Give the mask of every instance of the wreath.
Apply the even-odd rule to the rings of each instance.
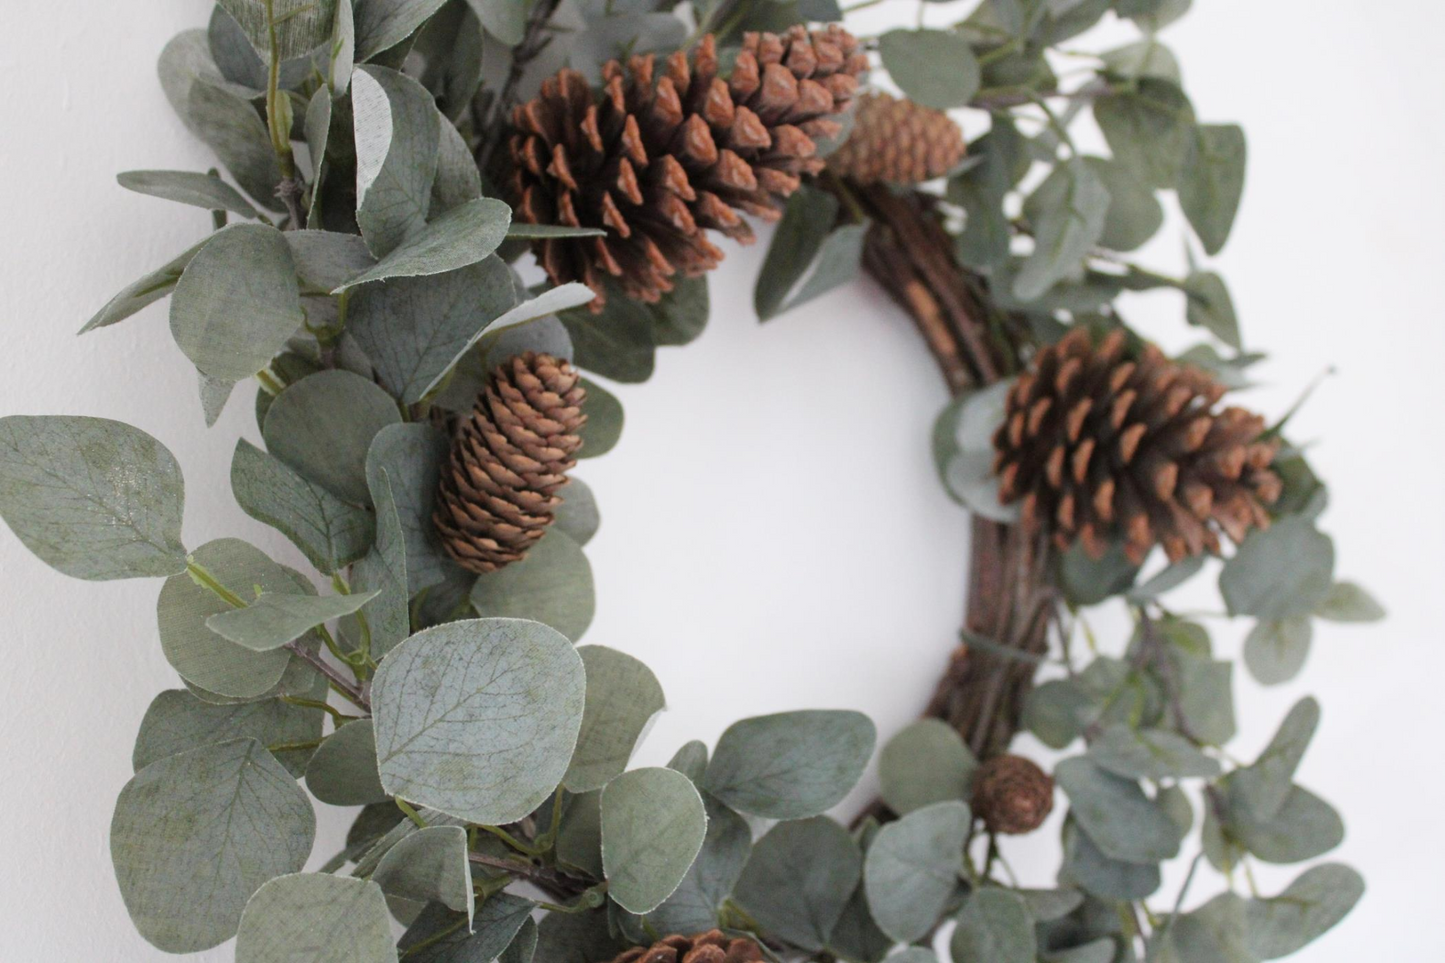
[[[109,833],[119,890],[139,932],[162,951],[198,952],[233,938],[240,963],[777,963],[782,960],[931,963],[944,948],[954,962],[1264,961],[1292,954],[1341,920],[1364,891],[1360,875],[1338,863],[1315,863],[1274,896],[1256,891],[1251,865],[1313,861],[1339,844],[1344,826],[1329,804],[1292,780],[1321,713],[1312,697],[1297,703],[1256,760],[1235,761],[1232,663],[1215,657],[1205,623],[1170,609],[1167,593],[1206,570],[1216,573],[1227,616],[1252,620],[1242,659],[1258,682],[1281,683],[1301,670],[1314,618],[1367,622],[1383,614],[1363,588],[1336,578],[1332,541],[1317,527],[1327,493],[1287,425],[1224,402],[1260,356],[1245,351],[1226,281],[1196,259],[1224,246],[1243,190],[1245,138],[1238,126],[1199,122],[1161,34],[1190,0],[981,0],[961,18],[855,37],[832,0],[219,0],[207,29],[180,33],[159,57],[165,95],[228,171],[122,173],[122,187],[211,211],[214,232],[110,300],[82,330],[106,329],[168,296],[171,335],[198,372],[203,412],[212,424],[240,382],[254,383],[263,448],[238,440],[230,478],[238,505],[288,538],[316,571],[301,573],[242,540],[182,541],[182,472],[169,450],[138,428],[101,418],[15,415],[0,420],[0,516],[39,559],[78,579],[159,578],[159,643],[184,685],[158,695],[145,715]],[[799,711],[739,720],[713,745],[683,744],[667,767],[628,769],[635,745],[665,701],[660,681],[635,657],[582,639],[594,610],[585,546],[600,522],[593,495],[570,471],[618,442],[623,408],[601,383],[645,381],[659,347],[689,343],[708,322],[707,273],[761,221],[778,221],[755,291],[759,318],[778,316],[863,271],[915,321],[954,397],[932,428],[941,482],[973,516],[967,620],[923,717],[881,745],[877,801],[845,823],[832,816],[875,754],[875,726],[856,711]],[[1172,358],[1126,322],[1133,293],[1174,290],[1205,341]],[[1040,829],[1062,793],[1062,858],[1053,887],[1023,887],[1007,865],[1008,837]],[[1188,224],[1189,273],[1175,278],[1128,260],[1161,228],[1170,191]],[[316,800],[359,809],[342,850],[310,873]],[[1074,39],[1108,16],[1135,24],[1140,39],[1116,49],[1080,52]],[[1130,638],[1096,638],[1086,617],[1105,602],[1133,613]],[[1051,768],[1011,751],[1022,730],[1068,755]],[[1182,888],[1161,893],[1161,863],[1189,860]],[[1101,131],[1108,156],[1075,145],[1085,117]],[[1203,865],[1224,875],[1223,891],[1203,900]]]

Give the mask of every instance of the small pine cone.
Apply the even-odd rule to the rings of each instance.
[[[763,963],[765,958],[755,941],[743,938],[731,938],[716,929],[690,936],[670,935],[648,946],[632,948],[615,957],[611,963]]]
[[[1031,832],[1041,825],[1052,810],[1054,782],[1052,778],[1033,762],[1021,756],[1005,754],[991,758],[982,764],[975,775],[972,802],[973,814],[982,819],[990,832],[1015,835]]]
[[[1122,538],[1127,558],[1139,565],[1155,543],[1161,544],[1171,561],[1220,549],[1219,530],[1238,544],[1252,527],[1267,528],[1271,519],[1265,507],[1279,498],[1283,483],[1271,468],[1279,442],[1262,438],[1264,418],[1238,407],[1214,408],[1227,390],[1206,372],[1170,361],[1156,346],[1146,344],[1136,361],[1126,357],[1126,335],[1118,329],[1096,346],[1085,329],[1075,328],[1056,344],[1039,352],[1030,372],[1022,375],[1008,397],[1005,420],[993,439],[1001,502],[1021,501],[1021,521],[1027,532],[1048,532],[1061,550],[1078,541],[1092,557],[1102,557],[1111,538]]]
[[[716,230],[744,244],[754,237],[739,211],[772,220],[780,216],[781,200],[797,189],[804,174],[816,174],[825,163],[816,156],[816,139],[839,134],[842,126],[831,116],[846,108],[868,63],[853,37],[839,26],[810,32],[798,25],[785,34],[747,33],[728,80],[720,77],[714,38],[708,34],[689,55],[681,50],[667,58],[658,77],[653,55],[630,57],[625,67],[614,61],[603,67],[604,91],[598,100],[579,72],[567,68],[545,81],[538,97],[514,110],[510,181],[518,221],[605,229],[605,237],[543,239],[534,245],[539,261],[555,284],[580,280],[595,291],[594,311],[605,301],[604,278],[614,277],[628,296],[653,303],[674,286],[674,275],[697,276],[717,266],[724,253],[706,237],[705,229]]]
[[[860,95],[855,111],[854,126],[847,139],[827,160],[829,170],[863,185],[885,182],[903,185],[915,185],[943,175],[956,166],[967,152],[961,129],[945,112],[904,99],[896,99],[885,92]]]
[[[433,520],[447,554],[465,569],[482,575],[519,560],[545,534],[562,499],[555,494],[568,481],[566,474],[575,464],[574,455],[582,443],[577,433],[587,419],[580,408],[585,396],[577,369],[549,355],[526,352],[496,367],[473,409],[457,426],[448,462],[443,467]]]

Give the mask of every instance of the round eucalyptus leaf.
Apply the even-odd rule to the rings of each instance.
[[[650,669],[640,661],[619,651],[601,646],[586,646],[578,649],[586,671],[586,695],[583,716],[575,752],[562,783],[569,792],[577,793],[601,788],[624,771],[639,740],[655,716],[666,707],[662,687]]]
[[[1161,780],[1168,778],[1211,778],[1219,774],[1220,766],[1216,760],[1206,755],[1185,737],[1165,730],[1136,730],[1126,725],[1111,725],[1090,745],[1087,755],[1099,767],[1125,778]]]
[[[1034,963],[1037,951],[1033,920],[1029,914],[1026,902],[1019,894],[995,887],[984,887],[973,892],[958,915],[956,927],[950,941],[951,957],[955,963]]]
[[[1244,662],[1255,679],[1265,685],[1277,685],[1294,679],[1302,669],[1310,651],[1313,633],[1312,623],[1308,617],[1296,617],[1282,620],[1262,620],[1251,629],[1245,640],[1243,651]]]
[[[218,0],[220,6],[232,16],[259,55],[269,61],[273,54],[282,61],[303,56],[330,38],[337,0]]]
[[[581,546],[585,546],[596,533],[600,526],[600,513],[592,490],[580,479],[572,478],[562,491],[563,502],[554,515],[556,529],[566,534]]]
[[[278,395],[267,411],[263,433],[270,453],[348,503],[367,506],[370,502],[366,471],[367,454],[373,440],[381,430],[402,420],[395,401],[368,378],[340,369],[322,371],[306,377]]]
[[[553,530],[532,546],[523,559],[478,578],[471,591],[471,603],[479,615],[485,618],[507,618],[528,619],[548,625],[574,641],[580,639],[592,621],[595,610],[595,593],[591,566],[580,546],[560,530]]]
[[[668,763],[668,767],[683,773],[697,785],[701,785],[707,766],[709,755],[707,746],[699,740],[692,740],[679,748]]]
[[[799,819],[820,814],[839,802],[857,781],[872,754],[877,732],[872,722],[861,713],[850,711],[806,710],[749,718],[733,724],[722,734],[706,772],[704,787],[727,805],[744,813],[775,819]]]
[[[398,945],[407,963],[490,963],[494,960],[507,960],[505,953],[532,926],[531,940],[535,944],[535,927],[528,915],[537,907],[534,902],[506,893],[499,893],[485,900],[477,909],[470,926],[458,924],[458,914],[439,901],[430,903],[408,927]]]
[[[1268,745],[1255,762],[1232,773],[1228,781],[1230,806],[1239,806],[1259,818],[1271,817],[1279,810],[1290,793],[1293,777],[1320,722],[1320,706],[1313,697],[1305,697],[1292,707]]]
[[[1364,881],[1358,872],[1343,864],[1331,863],[1312,867],[1304,872],[1276,897],[1265,899],[1251,899],[1246,904],[1247,942],[1252,952],[1262,960],[1273,960],[1293,954],[1329,930],[1352,910],[1365,891]]]
[[[928,933],[960,888],[959,874],[963,867],[963,849],[972,822],[968,806],[959,800],[930,804],[882,827],[869,849],[864,864],[864,881],[869,907],[880,929],[898,943],[911,943]]]
[[[281,648],[327,622],[355,613],[379,593],[371,592],[334,596],[302,596],[284,593],[276,594],[264,593],[244,608],[228,610],[209,617],[206,622],[208,628],[224,638],[255,651],[265,651]]]
[[[297,873],[270,880],[255,893],[241,918],[236,949],[236,963],[396,963],[398,956],[392,940],[388,910],[381,888],[375,882],[323,873]]]
[[[512,210],[502,202],[494,199],[478,198],[454,207],[410,236],[372,267],[340,285],[334,293],[368,282],[401,277],[433,276],[453,271],[481,261],[493,252],[506,236]]]
[[[455,912],[465,913],[470,925],[474,910],[474,896],[468,858],[467,830],[458,826],[429,826],[401,840],[384,855],[371,877],[388,895],[424,902],[437,901]]]
[[[757,842],[735,889],[734,898],[766,931],[814,953],[824,948],[860,879],[863,859],[857,844],[843,828],[828,817],[819,817],[779,823]]]
[[[1326,597],[1317,609],[1314,615],[1327,620],[1341,622],[1373,622],[1384,618],[1386,613],[1384,607],[1363,587],[1351,581],[1339,581],[1334,584]]]
[[[1130,900],[1146,898],[1158,890],[1162,882],[1160,866],[1156,863],[1139,863],[1116,860],[1104,854],[1087,834],[1071,822],[1066,824],[1064,835],[1064,860],[1060,875],[1061,881],[1067,881],[1100,898],[1112,900]]]
[[[578,433],[584,443],[575,456],[581,459],[596,457],[611,451],[620,439],[624,423],[624,413],[622,405],[618,398],[595,382],[583,377],[580,382],[588,394],[582,408],[588,420]]]
[[[1177,191],[1180,205],[1208,254],[1215,255],[1224,247],[1233,225],[1243,193],[1247,151],[1244,130],[1238,125],[1201,125],[1194,127],[1185,152]]]
[[[0,418],[0,514],[21,542],[47,564],[70,576],[92,580],[171,575],[185,570],[185,551],[180,538],[185,486],[178,463],[165,446],[137,428],[111,420],[74,416],[14,416]]]
[[[140,933],[159,949],[175,953],[195,952],[215,946],[235,935],[246,902],[263,883],[279,875],[298,871],[311,851],[316,821],[310,802],[289,773],[255,739],[245,738],[201,747],[161,759],[138,772],[120,792],[110,830],[111,854],[124,903]]]
[[[1137,783],[1106,771],[1087,757],[1076,757],[1060,762],[1055,771],[1055,780],[1070,799],[1072,815],[1106,856],[1127,862],[1152,863],[1177,856],[1182,838],[1179,828],[1158,805],[1147,797]]]
[[[961,34],[935,29],[896,29],[884,33],[879,40],[879,50],[883,64],[892,79],[910,99],[929,107],[944,109],[966,106],[978,90],[981,78],[980,66],[967,39]]]
[[[447,437],[431,425],[415,423],[389,425],[377,433],[366,456],[366,478],[371,489],[381,490],[383,476],[394,500],[405,546],[405,564],[409,593],[414,594],[425,588],[441,584],[458,575],[467,574],[445,556],[432,520],[441,466],[449,448]]]
[[[676,891],[647,916],[648,923],[661,932],[702,932],[719,925],[719,913],[726,899],[731,895],[748,860],[752,845],[752,834],[746,820],[709,795],[703,799],[708,819],[706,838],[696,859]]]
[[[954,728],[938,719],[922,719],[902,730],[885,745],[880,754],[879,765],[880,792],[885,802],[897,813],[904,815],[928,805],[949,800],[964,800],[968,798],[970,782],[978,763]]]
[[[1232,837],[1260,860],[1270,863],[1289,864],[1308,860],[1330,851],[1344,840],[1344,827],[1341,818],[1331,805],[1308,790],[1296,785],[1292,787],[1277,811],[1266,817],[1243,811],[1229,813],[1229,827]]]
[[[321,802],[339,806],[365,805],[383,802],[391,798],[381,784],[378,768],[374,724],[369,718],[345,724],[324,741],[312,757],[305,774],[308,789]]]
[[[320,738],[324,716],[322,710],[289,704],[276,699],[230,705],[213,705],[184,690],[167,690],[156,696],[143,716],[132,757],[133,768],[137,771],[157,760],[202,746],[247,736],[268,747],[307,743]],[[309,749],[273,750],[276,759],[294,776],[301,776],[313,752]]]
[[[586,680],[582,660],[566,638],[543,624],[516,619],[480,619],[449,623],[419,632],[389,653],[375,676],[372,698],[381,781],[388,792],[472,822],[498,826],[522,818],[534,810],[558,785],[572,757],[583,712]]]
[[[678,888],[701,849],[708,825],[701,796],[686,775],[667,768],[645,768],[622,774],[608,783],[601,793],[601,846],[609,896],[622,907],[634,913],[646,913],[657,907]]]
[[[356,219],[370,251],[382,259],[424,229],[437,168],[440,139],[440,118],[430,93],[418,82],[400,72],[376,65],[359,66],[351,78],[356,154]],[[399,5],[367,2],[356,11],[357,59],[364,60],[370,11]]]

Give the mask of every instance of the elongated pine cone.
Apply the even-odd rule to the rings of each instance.
[[[762,963],[765,959],[759,947],[754,941],[744,938],[731,938],[716,929],[690,936],[670,935],[648,946],[632,948],[615,957],[611,963]]]
[[[1205,371],[1172,362],[1155,346],[1146,344],[1137,360],[1127,357],[1124,331],[1115,329],[1096,348],[1085,329],[1075,328],[1056,344],[1039,352],[1031,371],[1021,376],[1008,396],[1005,420],[993,439],[1001,502],[1021,502],[1021,521],[1028,532],[1048,532],[1061,549],[1078,541],[1091,556],[1101,557],[1111,539],[1121,538],[1127,558],[1139,564],[1154,544],[1161,544],[1171,561],[1220,549],[1219,530],[1238,544],[1252,527],[1267,528],[1271,519],[1265,507],[1280,497],[1282,481],[1271,469],[1279,442],[1262,438],[1264,418],[1238,407],[1214,408],[1227,390]]]
[[[896,99],[887,93],[877,92],[860,95],[855,111],[854,126],[847,139],[827,160],[827,166],[839,175],[864,185],[883,182],[905,185],[915,185],[943,175],[956,166],[967,152],[961,129],[945,112],[904,99]]]
[[[989,832],[1016,835],[1031,832],[1043,824],[1053,807],[1053,779],[1032,761],[1020,756],[1007,754],[994,757],[984,762],[975,774],[972,801],[973,814],[982,819]]]
[[[543,83],[539,97],[515,108],[510,146],[512,192],[518,221],[604,229],[605,237],[540,239],[534,248],[554,284],[581,280],[595,291],[594,311],[605,301],[604,278],[614,277],[628,296],[653,303],[673,287],[674,275],[697,276],[717,266],[724,253],[706,237],[705,229],[714,229],[744,244],[754,237],[739,211],[772,220],[780,216],[781,200],[799,187],[801,175],[818,173],[824,162],[816,156],[816,138],[838,135],[842,127],[832,116],[846,107],[868,62],[854,38],[839,26],[810,32],[799,25],[783,35],[748,33],[727,81],[720,77],[714,38],[708,34],[689,55],[680,50],[666,59],[658,78],[653,55],[631,57],[625,68],[614,60],[603,67],[604,90],[599,100],[579,72],[566,68]]]
[[[556,493],[568,480],[566,474],[575,464],[574,455],[582,443],[577,433],[587,419],[580,409],[586,392],[579,384],[580,373],[568,363],[546,354],[527,352],[497,366],[470,414],[461,421],[455,433],[448,462],[443,467],[433,520],[447,554],[466,570],[485,575],[521,558],[544,534],[562,500]]]

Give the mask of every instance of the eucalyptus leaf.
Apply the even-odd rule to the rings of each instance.
[[[856,274],[861,252],[862,230],[860,225],[848,225],[834,229],[840,202],[831,194],[815,188],[805,187],[793,193],[789,198],[759,274],[754,301],[759,320],[766,321],[826,291]]]
[[[576,748],[562,783],[568,791],[578,793],[601,788],[623,773],[635,747],[655,716],[665,708],[665,697],[658,679],[645,664],[629,655],[603,646],[586,646],[579,649],[586,673],[586,692],[583,715]]]
[[[1287,516],[1265,530],[1253,529],[1220,573],[1219,585],[1230,613],[1275,621],[1307,616],[1326,599],[1333,584],[1334,548],[1332,541],[1303,518]]]
[[[437,172],[440,119],[430,95],[418,82],[398,72],[369,64],[356,70],[351,84],[357,164],[357,221],[371,253],[383,259],[425,228],[432,187]],[[391,0],[359,0],[357,5],[358,57],[365,60],[366,38],[362,23],[370,11]]]
[[[959,875],[962,868],[963,850],[971,825],[970,808],[960,800],[935,803],[913,811],[882,828],[868,850],[864,866],[864,879],[869,909],[881,930],[898,943],[911,943],[928,933],[960,888]]]
[[[1176,84],[1180,83],[1180,68],[1176,57],[1170,49],[1152,36],[1105,52],[1101,56],[1108,74],[1127,80],[1136,80],[1147,77],[1167,80]]]
[[[1305,697],[1292,707],[1268,745],[1254,763],[1231,774],[1228,784],[1230,801],[1258,817],[1267,818],[1275,815],[1290,794],[1293,777],[1318,726],[1320,718],[1320,706],[1313,697]]]
[[[1096,765],[1116,775],[1134,779],[1145,778],[1155,780],[1170,778],[1212,778],[1220,773],[1219,763],[1205,754],[1184,737],[1164,730],[1136,730],[1124,725],[1114,725],[1107,728],[1090,746],[1087,755]]]
[[[567,914],[553,913],[546,915],[538,925],[538,940],[532,963],[593,963],[600,959],[609,959],[627,948],[627,944],[610,932],[608,913],[604,911]]]
[[[299,596],[287,593],[263,593],[244,608],[228,610],[209,617],[206,621],[207,628],[224,638],[255,651],[266,651],[276,649],[298,639],[323,623],[354,613],[378,593],[372,592],[364,594],[329,596]]]
[[[413,33],[444,4],[446,0],[353,0],[356,40],[355,56],[358,62],[367,60],[401,42]]]
[[[1054,778],[1070,800],[1072,815],[1106,856],[1127,862],[1152,863],[1177,856],[1183,835],[1168,815],[1143,793],[1137,783],[1108,772],[1086,757],[1074,757],[1057,764]]]
[[[118,183],[128,190],[207,209],[228,211],[250,218],[259,217],[258,212],[245,198],[218,177],[193,172],[142,170],[126,172],[117,176]]]
[[[1314,612],[1317,617],[1336,622],[1359,623],[1378,621],[1384,618],[1386,613],[1383,607],[1366,589],[1351,581],[1338,581],[1331,588],[1328,594]]]
[[[949,944],[953,963],[1035,963],[1036,945],[1033,923],[1026,902],[1019,894],[995,887],[983,887],[972,892],[957,918],[957,924]]]
[[[1140,863],[1117,860],[1105,855],[1087,834],[1076,825],[1071,823],[1066,825],[1064,836],[1064,861],[1060,873],[1060,881],[1068,881],[1097,897],[1113,900],[1130,900],[1146,898],[1158,890],[1161,884],[1161,872],[1158,863]]]
[[[387,801],[392,797],[382,788],[378,771],[375,735],[372,719],[363,719],[345,724],[325,740],[314,754],[306,771],[307,787],[317,799],[330,805],[345,806],[365,805]]]
[[[481,617],[530,619],[552,627],[575,642],[585,633],[595,613],[595,593],[591,566],[579,545],[561,531],[553,530],[532,546],[522,560],[477,578],[470,595],[472,606]]]
[[[840,801],[858,780],[872,753],[877,733],[871,721],[860,713],[850,711],[806,710],[748,718],[731,725],[720,737],[704,778],[704,788],[729,806],[747,814],[777,819],[800,819],[822,813]]]
[[[202,77],[190,84],[184,109],[190,127],[211,149],[243,190],[258,204],[270,211],[282,211],[285,207],[275,194],[281,179],[280,169],[266,127],[251,101],[228,85],[218,84]]]
[[[934,803],[967,799],[972,778],[978,763],[956,729],[939,719],[922,719],[902,730],[883,747],[879,760],[880,793],[888,806],[902,816]]]
[[[966,106],[980,87],[981,70],[972,48],[964,36],[943,30],[925,29],[908,30],[899,29],[886,32],[879,39],[879,51],[883,64],[892,79],[909,99],[929,107],[944,109]]]
[[[1247,929],[1246,941],[1252,953],[1262,960],[1278,959],[1295,953],[1329,930],[1351,911],[1365,891],[1364,881],[1358,872],[1342,864],[1330,863],[1313,867],[1303,873],[1276,897],[1250,899],[1245,906]]]
[[[595,382],[583,378],[580,383],[586,392],[586,398],[583,409],[588,419],[578,433],[583,445],[576,455],[580,459],[597,457],[611,451],[620,439],[624,424],[624,410],[618,398]]]
[[[465,828],[457,826],[433,826],[422,829],[400,841],[384,855],[371,877],[388,895],[424,902],[437,901],[454,911],[466,914],[467,922],[471,925],[475,906],[468,856],[468,834]]]
[[[521,42],[524,37],[528,7],[527,0],[466,0],[490,34],[507,46],[515,46]]]
[[[600,312],[578,309],[565,312],[558,317],[565,326],[574,347],[574,360],[577,365],[591,372],[622,383],[638,383],[647,381],[655,367],[655,346],[653,342],[653,316],[646,304],[614,290]]]
[[[432,187],[430,216],[436,224],[441,217],[483,198],[483,190],[480,172],[467,142],[445,115],[438,114],[439,137],[437,174]],[[511,225],[504,225],[509,237]],[[507,215],[509,221],[511,212],[508,208]],[[480,235],[474,236],[473,245]]]
[[[999,494],[998,474],[993,469],[994,454],[992,437],[1004,420],[1007,397],[1015,382],[1011,378],[959,396],[941,412],[934,426],[934,451],[935,461],[946,490],[954,500],[976,514],[994,521],[1010,523],[1018,518],[1017,505],[1004,505]]]
[[[133,769],[137,771],[161,759],[200,747],[248,736],[267,747],[310,742],[320,737],[323,721],[323,711],[272,699],[234,705],[216,705],[203,701],[185,689],[161,691],[151,703],[142,719],[132,757]],[[310,750],[273,751],[277,760],[295,777],[303,774],[311,754]]]
[[[599,510],[592,490],[580,479],[573,477],[562,492],[563,503],[556,509],[554,524],[556,528],[584,547],[596,533],[601,523]]]
[[[447,437],[430,425],[418,423],[391,424],[376,434],[367,455],[365,474],[371,491],[379,490],[383,473],[389,482],[404,540],[409,595],[442,583],[459,570],[444,554],[432,520],[441,465],[449,447]]]
[[[405,537],[389,472],[382,468],[378,478],[368,478],[376,514],[377,536],[371,551],[357,563],[352,574],[354,592],[374,591],[374,597],[363,606],[361,613],[367,624],[370,656],[380,659],[410,634],[411,627]]]
[[[331,33],[337,0],[218,0],[221,7],[231,14],[255,49],[263,58],[270,59],[273,55],[280,60],[288,60],[305,55],[327,40]]]
[[[147,306],[171,294],[187,266],[206,241],[202,241],[188,249],[166,264],[142,277],[115,295],[80,329],[79,334],[115,324],[132,316]]]
[[[307,376],[278,395],[267,412],[263,431],[270,453],[349,504],[365,506],[370,500],[366,470],[368,450],[379,431],[402,420],[393,398],[368,379],[348,371],[335,369]]]
[[[710,796],[703,797],[707,818],[707,830],[702,847],[687,874],[672,895],[647,916],[647,922],[662,932],[702,932],[719,925],[719,911],[734,889],[751,852],[752,834],[745,819]],[[677,768],[676,759],[670,768]]]
[[[413,234],[371,268],[340,286],[335,294],[357,285],[389,278],[429,276],[443,274],[481,261],[492,253],[506,236],[511,214],[510,208],[500,201],[479,197],[451,209]]]
[[[1178,183],[1178,195],[1181,207],[1209,255],[1217,254],[1224,246],[1230,233],[1243,193],[1246,158],[1245,132],[1237,125],[1198,125],[1193,130],[1184,155]]]
[[[1339,845],[1344,836],[1344,826],[1337,812],[1324,800],[1299,786],[1293,786],[1276,812],[1266,817],[1258,816],[1244,809],[1231,809],[1229,815],[1229,829],[1233,838],[1263,862],[1285,864],[1301,862],[1322,855]]]
[[[396,963],[398,956],[392,940],[387,908],[382,891],[374,882],[322,873],[299,873],[277,877],[260,888],[252,898],[241,919],[236,948],[236,963],[390,963]]]
[[[1259,621],[1250,631],[1245,640],[1243,651],[1244,661],[1255,679],[1264,685],[1277,685],[1291,680],[1299,674],[1309,654],[1313,632],[1311,621],[1306,616],[1280,620]]]
[[[1110,197],[1109,208],[1099,242],[1104,247],[1118,251],[1132,251],[1140,247],[1157,233],[1163,222],[1163,209],[1150,188],[1135,178],[1130,171],[1115,161],[1094,157],[1085,157],[1084,161],[1102,182]]]
[[[283,236],[291,249],[294,265],[304,293],[318,295],[326,294],[352,276],[376,263],[362,238],[357,235],[318,230],[286,231]]]
[[[504,953],[532,926],[529,915],[536,905],[530,901],[507,893],[499,893],[490,897],[477,907],[469,929],[467,920],[438,902],[432,903],[408,928],[398,945],[408,963],[492,963],[495,959],[508,960]]]
[[[1226,285],[1218,273],[1197,271],[1190,274],[1185,282],[1184,291],[1186,298],[1186,317],[1189,323],[1204,328],[1224,343],[1238,350],[1241,346],[1239,326],[1233,302]]]
[[[1154,188],[1173,187],[1178,181],[1194,128],[1193,108],[1181,89],[1171,81],[1155,78],[1142,78],[1131,91],[1104,96],[1094,102],[1094,115],[1117,161],[1143,183]]]
[[[1179,668],[1179,707],[1192,737],[1210,745],[1221,746],[1234,736],[1237,728],[1234,710],[1232,687],[1233,663],[1179,653],[1177,657]]]
[[[1110,202],[1109,193],[1102,179],[1084,160],[1076,158],[1060,168],[1063,172],[1056,201],[1051,197],[1041,205],[1038,221],[1034,226],[1035,245],[1014,281],[1013,292],[1020,300],[1028,301],[1038,298],[1066,275],[1077,269],[1084,256],[1103,234]],[[1050,186],[1047,180],[1037,191],[1042,192]]]
[[[608,782],[601,795],[601,838],[603,861],[610,898],[633,913],[648,913],[673,894],[687,873],[702,846],[706,833],[707,821],[702,800],[693,784],[682,774],[667,768],[644,768],[625,773]]]
[[[1247,926],[1244,900],[1232,893],[1223,893],[1193,911],[1173,918],[1168,935],[1174,958],[1179,963],[1255,963],[1255,959],[1247,944]]]
[[[840,825],[825,816],[779,823],[757,842],[736,886],[734,898],[766,931],[803,949],[816,952],[824,947],[860,879],[862,856],[856,843]]]

